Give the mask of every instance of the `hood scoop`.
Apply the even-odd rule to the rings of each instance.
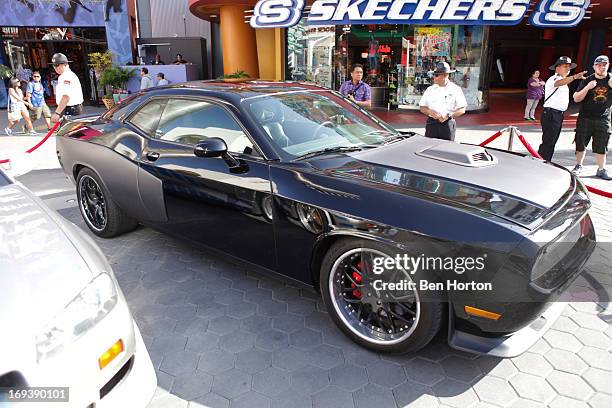
[[[420,156],[463,166],[480,168],[494,165],[498,162],[496,157],[492,155],[482,147],[478,146],[460,144],[452,142],[445,142],[414,153]]]

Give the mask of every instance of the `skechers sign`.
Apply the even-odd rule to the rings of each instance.
[[[523,19],[529,7],[531,0],[314,0],[305,21],[309,25],[372,24],[427,24],[494,25],[516,25]],[[538,0],[534,10],[530,16],[531,24],[538,27],[574,27],[582,20],[591,0]],[[260,0],[256,5],[249,24],[255,28],[290,27],[298,23],[304,10],[306,0]]]

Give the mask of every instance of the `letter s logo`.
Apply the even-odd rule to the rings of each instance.
[[[579,24],[585,16],[585,13],[590,4],[590,0],[541,0],[540,2],[530,17],[531,24],[537,27],[573,27]]]
[[[293,26],[299,22],[304,6],[304,0],[261,0],[255,5],[254,13],[250,20],[250,25],[254,28],[280,28]]]

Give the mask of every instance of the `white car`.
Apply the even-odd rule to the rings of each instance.
[[[10,406],[102,408],[147,407],[157,387],[155,371],[141,335],[109,264],[93,240],[78,228],[47,207],[27,189],[0,172],[0,407]],[[48,387],[65,387],[51,392]],[[23,387],[46,387],[42,390]],[[33,401],[48,401],[42,404]]]

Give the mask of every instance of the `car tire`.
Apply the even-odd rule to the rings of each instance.
[[[414,292],[414,313],[413,324],[400,333],[394,323],[387,323],[386,329],[398,331],[390,335],[381,330],[374,332],[374,325],[371,333],[368,327],[369,323],[362,319],[365,314],[360,307],[358,311],[353,310],[359,307],[354,304],[340,304],[347,289],[352,295],[351,288],[343,289],[336,286],[356,281],[350,280],[343,284],[345,272],[341,272],[343,262],[350,262],[355,253],[378,253],[385,256],[394,257],[396,253],[390,247],[374,241],[350,238],[337,241],[329,248],[321,264],[320,277],[320,287],[322,296],[328,312],[334,322],[342,331],[346,335],[359,345],[377,352],[402,353],[414,352],[426,346],[440,330],[443,322],[445,303],[440,301],[434,301],[430,299],[425,302],[420,300],[418,287]],[[371,308],[367,318],[373,317],[371,312],[374,306],[367,304],[364,295],[357,304],[361,303],[363,308]],[[397,302],[383,303],[387,305],[386,312],[391,306],[398,312],[405,309],[398,307]],[[380,293],[382,298],[384,292],[370,290],[371,293]],[[390,313],[383,313],[390,318],[397,315]],[[407,309],[403,317],[410,316]],[[393,318],[393,322],[404,322]],[[379,304],[375,298],[373,304]],[[386,335],[386,340],[381,337]],[[368,301],[372,302],[372,297]]]
[[[138,221],[134,218],[128,215],[113,201],[109,192],[96,173],[92,170],[88,168],[84,168],[78,173],[77,180],[77,199],[80,211],[88,227],[95,235],[105,238],[111,238],[133,230],[137,227]]]

